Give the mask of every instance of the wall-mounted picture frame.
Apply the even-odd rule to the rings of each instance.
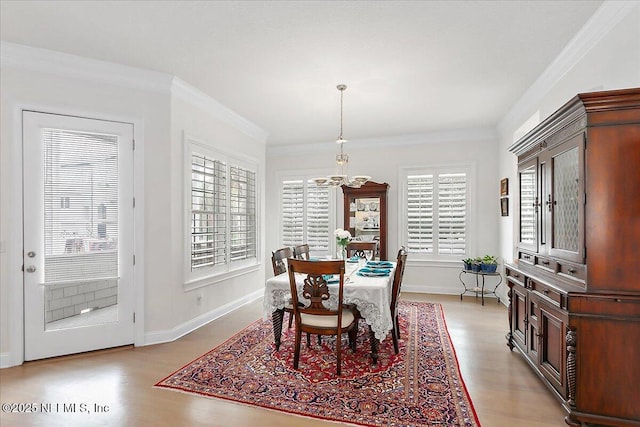
[[[509,202],[508,204],[509,198],[507,197],[502,197],[500,200],[501,216],[509,216]]]
[[[508,194],[508,178],[504,178],[500,180],[500,196],[507,196]]]

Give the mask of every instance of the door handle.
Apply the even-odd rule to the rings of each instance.
[[[26,272],[32,273],[36,271],[37,270],[35,266],[31,265],[26,268]]]

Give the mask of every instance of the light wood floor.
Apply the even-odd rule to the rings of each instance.
[[[20,414],[0,413],[0,423],[3,427],[54,426],[258,426],[262,427],[291,426],[333,426],[337,424],[292,416],[272,411],[152,387],[156,382],[208,351],[262,315],[262,301],[258,300],[172,343],[144,347],[115,349],[68,357],[26,363],[22,366],[0,370],[0,399],[2,403],[34,403],[40,411],[40,404],[58,404],[58,413]],[[443,305],[448,328],[454,344],[462,373],[482,426],[487,427],[517,426],[521,427],[564,426],[564,413],[559,404],[516,352],[509,352],[504,338],[508,325],[506,308],[491,298],[483,306],[470,295],[461,302],[458,296],[403,294],[404,299],[438,302]],[[64,413],[63,403],[68,411],[72,403],[76,403],[76,413]],[[95,405],[102,407],[106,412],[96,413]]]

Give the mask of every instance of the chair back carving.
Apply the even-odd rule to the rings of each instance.
[[[335,315],[342,309],[343,290],[345,266],[344,261],[318,261],[318,262],[294,259],[290,259],[289,266],[290,290],[293,298],[294,308],[296,305],[301,313],[320,314],[324,313]],[[322,303],[330,298],[330,293],[328,284],[324,276],[335,275],[339,278],[337,290],[338,295],[338,307],[329,309]],[[303,299],[300,302],[295,279],[295,273],[306,275],[304,282],[302,295]]]
[[[323,302],[329,299],[330,295],[327,280],[321,275],[319,276],[309,275],[304,279],[303,292],[303,297],[310,300],[310,304],[308,307],[312,309],[324,309]]]
[[[367,258],[367,252],[370,252],[370,257],[371,259],[375,257],[377,249],[377,242],[373,241],[369,242],[359,241],[353,241],[348,243],[346,248],[348,257],[356,256],[360,258]]]
[[[272,252],[272,265],[274,273],[276,276],[283,273],[287,271],[287,259],[292,258],[293,255],[291,247],[285,247]]]
[[[293,254],[293,258],[298,259],[309,260],[309,253],[310,249],[308,244],[302,244],[294,247]]]

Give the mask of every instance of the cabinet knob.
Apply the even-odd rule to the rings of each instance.
[[[573,268],[569,268],[568,271],[569,274],[573,274],[576,273],[577,270]]]
[[[543,263],[541,264],[545,265],[549,265],[550,263],[549,261],[545,260],[541,262]]]

